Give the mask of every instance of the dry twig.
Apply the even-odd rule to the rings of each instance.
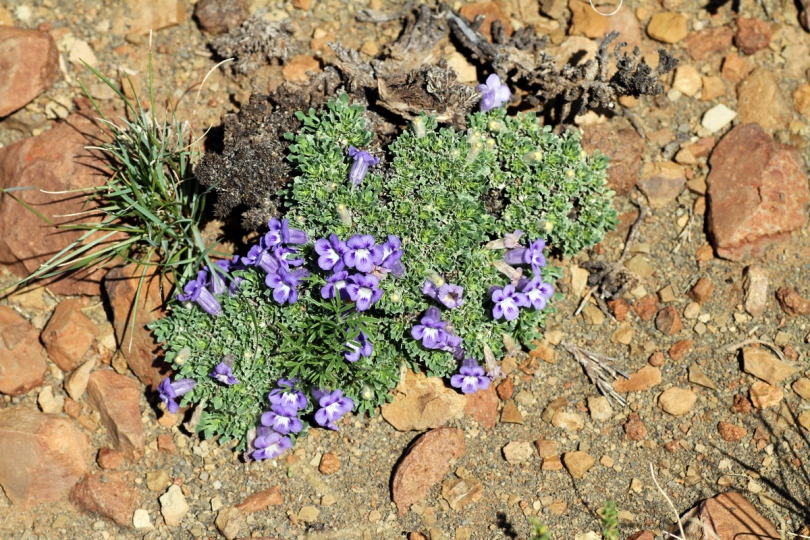
[[[581,365],[590,379],[592,383],[596,385],[601,394],[607,398],[609,403],[613,405],[612,399],[624,407],[626,403],[625,399],[617,393],[612,386],[612,381],[621,376],[628,380],[628,375],[611,364],[615,362],[615,359],[575,346],[572,344],[564,341],[560,343]]]

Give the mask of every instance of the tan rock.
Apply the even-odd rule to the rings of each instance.
[[[753,63],[747,59],[736,55],[729,55],[724,58],[721,70],[721,74],[723,78],[732,83],[735,84],[743,80],[755,67]]]
[[[729,442],[737,442],[743,439],[747,434],[747,430],[743,427],[728,423],[724,421],[720,421],[717,426],[717,430],[722,439]]]
[[[555,441],[547,439],[539,439],[535,441],[535,446],[537,450],[540,457],[544,459],[555,456],[559,456],[559,452]]]
[[[652,208],[663,208],[677,198],[686,183],[686,179],[683,167],[670,162],[656,162],[654,163],[645,163],[641,172],[641,180],[636,184],[646,196]]]
[[[794,107],[797,112],[806,118],[810,119],[810,84],[803,84],[796,89],[792,94]]]
[[[492,39],[491,29],[492,23],[497,20],[500,20],[504,27],[504,32],[507,36],[511,36],[513,32],[513,28],[508,18],[503,12],[498,2],[479,2],[475,3],[463,5],[459,11],[460,15],[472,22],[478,15],[483,15],[484,19],[479,29],[488,39]]]
[[[689,292],[689,297],[694,301],[700,304],[704,303],[710,298],[712,293],[714,290],[714,286],[710,278],[702,277],[701,276]]]
[[[417,373],[407,370],[404,376],[393,392],[394,400],[382,406],[382,417],[396,429],[400,431],[424,430],[438,427],[444,424],[463,410],[467,402],[464,396],[447,387],[441,379],[436,377],[426,377],[421,373]]]
[[[185,19],[185,3],[180,0],[162,0],[159,4],[148,0],[127,0],[127,5],[125,23],[129,35],[145,35],[152,31],[156,31],[181,24]]]
[[[137,461],[143,456],[145,448],[145,432],[139,405],[140,391],[137,382],[133,379],[116,373],[110,370],[99,370],[91,374],[88,386],[89,402],[101,413],[101,420],[107,430],[108,435],[114,447],[126,455],[129,460]]]
[[[648,390],[661,383],[662,378],[660,369],[648,365],[629,375],[629,379],[619,379],[613,383],[614,390],[619,393],[625,393],[633,391],[641,391]]]
[[[768,351],[762,348],[755,348],[745,347],[743,350],[743,371],[752,375],[772,385],[776,385],[779,382],[789,377],[797,370],[792,366],[781,361]]]
[[[264,510],[270,506],[278,506],[283,504],[283,498],[278,485],[270,488],[253,494],[247,497],[240,503],[236,505],[236,508],[246,515]]]
[[[323,454],[321,458],[319,465],[319,470],[321,474],[328,475],[336,473],[340,470],[340,461],[337,455],[331,452]]]
[[[92,358],[76,369],[70,375],[65,382],[65,389],[70,397],[77,401],[82,398],[89,382],[90,374],[95,367],[97,362],[96,358]]]
[[[792,316],[806,315],[810,314],[810,302],[800,294],[793,287],[780,287],[776,292],[776,297],[779,304],[782,309],[787,315]]]
[[[701,89],[702,85],[702,79],[700,73],[691,65],[685,64],[677,67],[676,69],[672,87],[677,90],[682,94],[691,97],[695,96]]]
[[[555,413],[552,419],[552,425],[562,429],[565,431],[581,431],[584,427],[584,421],[582,417],[575,413],[568,413],[559,408]]]
[[[793,383],[792,388],[795,393],[805,400],[810,400],[810,379],[803,377],[798,379]]]
[[[159,500],[164,521],[168,527],[175,527],[180,525],[184,516],[187,514],[190,508],[179,485],[171,485],[167,492],[160,496]]]
[[[602,15],[593,9],[589,3],[582,0],[569,0],[568,5],[571,12],[571,24],[569,28],[569,35],[583,35],[589,38],[596,38],[601,39],[609,30],[609,18]]]
[[[506,423],[523,424],[523,418],[514,401],[509,399],[504,405],[501,412],[501,416],[500,420],[502,423]]]
[[[13,396],[26,393],[44,382],[47,366],[38,337],[38,331],[26,320],[8,306],[0,306],[0,392]]]
[[[574,479],[582,479],[588,471],[594,466],[595,462],[594,458],[586,452],[577,451],[565,453],[562,457],[562,461],[566,468]]]
[[[749,396],[753,406],[759,409],[763,409],[775,406],[781,402],[784,396],[784,391],[780,388],[761,381],[756,381],[750,386]]]
[[[483,496],[484,489],[480,481],[471,477],[463,478],[448,478],[442,484],[441,497],[445,499],[452,509],[459,510],[477,503]]]
[[[724,493],[703,501],[697,506],[682,516],[682,520],[687,538],[698,538],[741,539],[747,537],[776,539],[781,538],[775,526],[758,512],[754,506],[741,494],[733,491]],[[677,532],[677,524],[669,531],[673,534]]]
[[[717,389],[716,384],[709,378],[698,364],[693,364],[689,366],[688,375],[688,379],[691,383],[711,389]]]
[[[317,73],[321,71],[320,63],[311,55],[305,55],[301,54],[295,56],[286,64],[282,70],[282,74],[285,80],[292,83],[301,84],[307,83],[310,77],[309,72]]]
[[[510,441],[503,449],[504,458],[511,464],[518,464],[530,460],[535,452],[530,442],[524,441]]]
[[[607,398],[603,396],[590,396],[587,400],[587,406],[592,419],[599,421],[605,421],[610,419],[613,413],[613,410]]]
[[[761,266],[754,265],[746,267],[744,274],[744,280],[743,285],[745,293],[744,304],[745,310],[755,318],[761,316],[765,309],[768,296],[768,276],[767,271]]]
[[[697,399],[696,395],[692,390],[674,387],[668,389],[662,393],[659,399],[659,406],[666,412],[674,416],[681,416],[687,414],[691,409]]]
[[[86,456],[89,444],[87,437],[76,428],[72,420],[44,414],[34,410],[18,407],[10,407],[0,410],[0,485],[17,510],[25,511],[39,504],[56,501],[69,491],[87,470]]]
[[[756,68],[738,87],[737,92],[738,112],[742,123],[756,123],[766,130],[771,131],[786,127],[792,116],[791,108],[783,94],[779,80],[773,72],[765,68]]]
[[[400,516],[405,515],[411,505],[423,499],[427,494],[431,487],[440,481],[450,470],[450,461],[462,457],[466,451],[463,431],[455,428],[444,427],[429,431],[418,438],[408,450],[406,454],[395,469],[392,482],[392,495]]]
[[[233,540],[238,536],[241,529],[245,523],[245,518],[243,514],[238,508],[226,506],[220,509],[215,520],[215,524],[219,532],[228,540]]]
[[[658,41],[671,44],[676,43],[686,38],[688,32],[687,25],[687,19],[683,15],[673,12],[657,12],[651,19],[647,27],[647,32],[650,37]]]
[[[798,417],[798,423],[806,430],[810,431],[810,410],[803,411]]]
[[[83,510],[98,513],[116,522],[120,527],[131,526],[135,510],[141,502],[142,498],[140,493],[134,484],[135,476],[133,472],[109,471],[99,471],[86,477],[71,490],[70,500],[75,506]]]
[[[92,345],[99,331],[95,324],[81,311],[83,304],[80,299],[66,299],[59,303],[41,334],[41,338],[51,360],[65,372],[70,372],[81,364],[83,358]]]
[[[721,78],[716,76],[702,76],[702,82],[701,101],[711,101],[726,94],[726,87]]]
[[[733,36],[733,30],[727,26],[720,26],[705,28],[701,30],[690,32],[686,38],[687,53],[696,61],[701,61],[709,58],[715,55],[727,52],[730,48]]]

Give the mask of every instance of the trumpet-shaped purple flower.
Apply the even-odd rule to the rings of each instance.
[[[273,295],[274,300],[280,304],[288,303],[293,304],[297,302],[298,298],[298,293],[297,288],[300,284],[300,280],[308,276],[309,272],[305,269],[299,269],[288,273],[283,267],[280,267],[277,273],[268,274],[265,279],[266,285],[274,290]]]
[[[262,414],[261,419],[261,423],[265,426],[270,427],[277,432],[282,434],[297,433],[303,429],[303,424],[297,416],[298,409],[294,408],[288,408],[278,404],[271,404],[271,410]]]
[[[541,276],[537,275],[532,280],[522,279],[518,286],[520,292],[526,295],[528,301],[535,309],[540,310],[544,309],[548,301],[554,295],[554,288],[552,284],[543,282]]]
[[[461,337],[448,333],[446,335],[446,340],[442,350],[453,353],[455,357],[459,352],[464,350],[461,347],[462,339]]]
[[[509,101],[511,97],[511,90],[504,84],[502,84],[497,74],[492,74],[487,77],[486,84],[479,84],[478,89],[482,94],[480,105],[481,111],[485,112],[497,107],[501,106]]]
[[[433,281],[427,278],[423,284],[421,291],[425,295],[432,299],[437,300],[438,296],[438,291],[439,287],[437,287]]]
[[[181,301],[193,301],[199,305],[202,309],[211,315],[216,316],[220,315],[222,311],[221,306],[215,296],[206,288],[207,274],[207,270],[199,270],[196,280],[189,280],[184,287],[184,294],[177,294],[177,300]]]
[[[227,289],[225,276],[229,273],[233,265],[232,261],[225,259],[214,262],[215,268],[211,268],[210,274],[211,274],[209,286],[210,291],[215,295],[223,294]]]
[[[344,351],[344,358],[349,362],[355,362],[359,360],[361,356],[366,357],[370,357],[373,352],[373,346],[368,337],[363,331],[360,331],[358,336],[355,339],[348,341],[344,344],[348,350]]]
[[[546,260],[543,253],[546,245],[544,240],[538,238],[527,248],[518,248],[508,251],[504,256],[504,261],[509,264],[513,265],[526,264],[530,265],[535,274],[539,273],[541,268],[546,266]]]
[[[343,255],[343,261],[348,268],[355,268],[359,271],[365,273],[371,272],[375,264],[379,264],[380,260],[374,255],[373,249],[375,241],[374,237],[370,235],[354,235],[346,243],[346,250]]]
[[[175,399],[184,395],[192,390],[196,386],[196,382],[192,379],[178,379],[173,384],[167,376],[158,386],[159,396],[167,407],[170,413],[174,414],[178,411],[179,406]]]
[[[244,279],[240,275],[233,278],[228,286],[228,291],[229,295],[235,294]],[[241,258],[239,255],[235,255],[229,269],[230,273],[236,270],[243,270],[247,267],[241,262]]]
[[[315,420],[321,426],[338,431],[335,421],[354,408],[354,403],[351,398],[343,396],[343,392],[339,389],[332,392],[323,392],[318,400],[320,407],[315,414]]]
[[[268,396],[269,402],[273,405],[278,405],[288,410],[300,410],[305,408],[308,404],[308,400],[303,392],[295,388],[296,379],[282,379],[278,380],[278,388],[272,389]]]
[[[284,246],[276,246],[273,250],[273,254],[285,268],[292,266],[301,266],[305,263],[303,257],[294,257],[299,253],[298,249]]]
[[[315,252],[319,255],[318,264],[321,269],[325,271],[331,270],[335,272],[340,272],[345,266],[343,259],[343,255],[347,249],[346,243],[341,241],[336,234],[331,234],[328,239],[318,239],[314,245]]]
[[[346,291],[348,272],[346,271],[340,271],[342,272],[337,272],[327,278],[327,284],[321,288],[321,294],[322,298],[327,299],[335,298],[336,295],[341,295],[341,298],[348,297],[348,293]]]
[[[286,261],[282,262],[273,252],[269,247],[264,247],[261,245],[254,245],[249,249],[247,256],[241,259],[244,264],[248,264],[252,266],[261,268],[266,274],[276,273],[282,265],[286,266]]]
[[[382,297],[383,293],[379,286],[379,279],[372,275],[365,276],[363,275],[351,275],[347,281],[346,290],[351,300],[355,302],[357,312],[365,311],[369,308]]]
[[[308,242],[308,238],[305,232],[297,229],[290,229],[288,219],[279,220],[276,218],[271,218],[268,223],[269,231],[264,235],[263,240],[265,247],[275,247],[284,244],[304,244]]]
[[[491,289],[491,298],[495,305],[493,309],[493,315],[496,320],[503,317],[508,321],[512,321],[518,317],[520,307],[527,307],[530,305],[525,294],[516,291],[514,286],[510,284],[503,287],[495,287]]]
[[[464,302],[462,298],[463,288],[457,285],[445,283],[445,284],[438,288],[436,299],[446,307],[450,309],[461,306]]]
[[[350,146],[348,151],[349,156],[354,158],[354,162],[350,170],[349,178],[353,186],[357,186],[362,182],[366,175],[370,166],[376,165],[379,161],[379,158],[377,158],[365,151],[359,150],[352,146]]]
[[[257,430],[257,436],[253,443],[255,450],[251,453],[251,458],[255,460],[269,459],[273,459],[279,456],[292,447],[292,442],[289,438],[282,435],[265,426],[259,426]]]
[[[224,360],[215,366],[214,371],[208,375],[220,382],[229,386],[235,384],[239,384],[239,382],[232,373],[232,368]]]
[[[431,306],[425,313],[421,320],[421,324],[414,326],[411,331],[412,337],[417,340],[421,340],[423,346],[428,349],[440,349],[446,345],[448,333],[445,331],[446,323],[440,320],[441,315],[437,307]]]
[[[523,231],[518,229],[513,232],[515,233],[507,233],[503,239],[504,243],[504,247],[510,249],[517,247],[519,244],[520,237],[524,234]]]
[[[372,252],[374,258],[379,261],[378,265],[390,271],[396,277],[400,277],[404,276],[404,269],[400,261],[403,255],[400,238],[394,235],[389,235],[387,240],[384,244],[378,245],[373,247]]]
[[[467,358],[463,363],[458,374],[451,376],[451,386],[461,389],[462,393],[469,394],[476,393],[477,391],[487,389],[491,383],[491,379],[485,375],[484,369],[472,358]]]

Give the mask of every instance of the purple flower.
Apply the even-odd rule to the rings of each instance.
[[[276,273],[282,265],[282,263],[271,250],[269,247],[265,247],[261,245],[254,245],[249,249],[247,256],[241,259],[244,264],[248,264],[252,266],[261,268],[266,274]]]
[[[308,271],[304,269],[299,269],[288,273],[283,267],[280,267],[277,273],[268,274],[265,279],[266,285],[274,290],[273,295],[274,300],[282,305],[287,302],[290,304],[296,303],[298,299],[298,293],[297,288],[301,280],[309,275]]]
[[[260,426],[257,430],[257,436],[252,445],[257,449],[251,453],[251,458],[255,460],[269,459],[273,459],[279,456],[292,447],[292,441],[287,437],[285,437],[265,426]]]
[[[235,276],[231,281],[228,287],[229,296],[235,294],[241,284],[244,278],[240,276]],[[242,263],[239,255],[235,255],[229,269],[231,272],[235,270],[242,270],[246,268],[244,264]]]
[[[380,260],[374,256],[373,249],[375,241],[374,237],[370,235],[354,235],[346,243],[347,248],[343,256],[343,261],[348,268],[356,268],[359,272],[367,273],[372,271],[374,264],[379,264]]]
[[[265,426],[269,427],[281,434],[296,433],[300,432],[303,428],[303,424],[297,416],[299,410],[293,407],[288,408],[278,404],[271,404],[271,410],[262,414],[261,419],[261,423]]]
[[[541,276],[535,276],[532,280],[522,279],[518,286],[521,293],[525,294],[529,302],[535,309],[540,310],[544,309],[548,301],[554,295],[554,288],[552,284],[543,282]]]
[[[518,317],[520,307],[528,307],[529,303],[525,294],[515,291],[515,287],[510,284],[503,287],[495,287],[491,289],[491,298],[495,305],[493,309],[493,315],[496,320],[503,317],[508,321],[512,321]]]
[[[196,280],[189,280],[184,287],[184,294],[177,294],[177,300],[182,301],[194,301],[205,311],[211,315],[217,316],[221,314],[222,310],[221,306],[214,295],[204,286],[207,280],[207,270],[199,270]]]
[[[196,383],[193,379],[178,379],[173,384],[167,376],[158,386],[159,396],[167,407],[170,413],[174,414],[178,411],[179,406],[175,399],[189,392],[195,387]]]
[[[215,267],[210,269],[211,270],[210,289],[214,295],[219,295],[225,292],[227,288],[226,285],[226,280],[224,276],[229,273],[233,265],[232,261],[225,259],[214,262]]]
[[[232,373],[232,367],[224,361],[221,362],[215,367],[213,372],[209,374],[209,376],[224,384],[229,385],[239,384],[239,382]]]
[[[546,266],[546,261],[543,252],[545,248],[545,241],[541,239],[537,239],[527,248],[518,248],[508,251],[504,256],[504,261],[511,265],[527,264],[531,266],[536,275],[541,270],[539,269]]]
[[[331,234],[328,239],[318,239],[314,245],[315,252],[319,255],[318,264],[321,269],[325,271],[331,270],[335,272],[340,272],[346,266],[342,259],[343,255],[347,249],[346,243],[342,242],[336,234]]]
[[[509,249],[514,248],[519,245],[520,237],[524,234],[523,231],[518,229],[513,232],[515,233],[507,233],[503,239],[504,243],[504,247]]]
[[[478,89],[482,94],[480,105],[481,112],[485,112],[497,107],[501,106],[509,101],[511,97],[511,91],[506,85],[502,84],[497,74],[492,74],[487,77],[486,84],[479,84]]]
[[[340,294],[342,298],[344,295],[348,297],[348,293],[345,293],[347,283],[348,271],[340,271],[342,272],[337,272],[327,278],[327,284],[321,288],[321,296],[325,299],[332,299],[338,294]]]
[[[484,369],[472,358],[467,358],[463,363],[460,369],[460,374],[453,375],[451,378],[451,385],[455,388],[460,388],[463,393],[468,394],[476,393],[477,391],[487,389],[491,383],[491,379],[485,375]]]
[[[400,261],[403,255],[401,247],[401,241],[399,237],[393,235],[389,235],[387,241],[383,244],[373,247],[372,252],[374,259],[378,260],[378,265],[390,271],[397,277],[401,277],[405,274]]]
[[[462,298],[463,288],[457,285],[445,283],[438,290],[436,294],[436,299],[446,307],[450,309],[461,306],[464,302]]]
[[[303,257],[291,258],[291,256],[298,254],[298,249],[281,246],[276,246],[273,250],[273,254],[284,267],[295,266],[301,266],[305,263]]]
[[[354,408],[354,403],[352,399],[348,397],[344,397],[342,391],[338,389],[330,393],[323,393],[318,401],[321,408],[315,414],[315,420],[321,426],[336,430],[338,429],[334,422]]]
[[[349,155],[355,159],[350,170],[349,178],[353,186],[357,186],[362,182],[366,175],[370,166],[376,165],[379,161],[379,158],[377,158],[365,151],[359,150],[352,146],[350,146],[348,151]]]
[[[460,350],[462,353],[462,359],[463,357],[463,349],[461,348],[462,338],[453,334],[447,333],[445,343],[442,349],[446,351],[451,352],[456,356],[458,355]]]
[[[289,229],[289,220],[285,219],[280,221],[276,218],[271,218],[268,223],[269,232],[264,235],[263,242],[266,247],[276,247],[282,244],[304,244],[308,242],[308,238],[305,232],[297,229]]]
[[[361,275],[351,275],[347,281],[346,290],[351,300],[355,302],[357,312],[364,311],[370,308],[372,304],[376,302],[381,298],[383,294],[382,290],[378,287],[379,279],[372,275],[365,276]]]
[[[423,283],[421,292],[426,296],[435,300],[437,300],[438,294],[438,288],[432,280],[428,279]]]
[[[278,382],[278,388],[272,390],[268,395],[268,399],[271,404],[283,407],[287,410],[300,410],[306,408],[308,401],[303,392],[294,388],[296,379],[289,380],[281,378]]]
[[[411,331],[412,337],[417,340],[421,340],[424,347],[428,349],[440,349],[447,343],[447,333],[444,329],[447,324],[439,319],[441,315],[437,307],[431,306],[422,318],[419,325],[414,326]]]
[[[344,351],[344,358],[349,362],[355,362],[359,360],[361,356],[366,357],[370,357],[373,352],[373,344],[368,340],[368,336],[361,330],[355,339],[348,341],[344,344],[349,350]]]

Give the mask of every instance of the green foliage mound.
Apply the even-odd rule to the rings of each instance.
[[[431,374],[446,378],[458,371],[459,361],[448,351],[424,348],[410,333],[430,306],[439,306],[448,330],[461,338],[466,355],[479,360],[501,356],[505,334],[527,347],[538,337],[549,309],[522,308],[515,321],[494,320],[490,287],[509,285],[502,238],[518,230],[524,231],[521,247],[541,237],[560,253],[570,256],[597,243],[617,223],[605,179],[607,157],[583,153],[576,131],[557,136],[531,113],[508,117],[502,108],[470,115],[467,132],[441,127],[431,117],[421,116],[387,149],[388,155],[355,186],[348,179],[353,160],[348,155],[349,146],[367,149],[374,137],[366,128],[362,107],[350,104],[345,94],[322,110],[297,114],[303,128],[292,139],[290,159],[299,173],[283,194],[289,226],[307,232],[310,242],[299,251],[311,275],[300,282],[298,303],[278,305],[265,282],[265,272],[252,266],[231,273],[243,279],[236,294],[218,296],[223,312],[214,318],[195,306],[177,306],[153,326],[169,360],[179,372],[177,378],[195,379],[196,387],[183,397],[183,403],[205,403],[199,427],[206,435],[240,439],[240,448],[246,448],[246,435],[269,405],[266,398],[281,378],[297,377],[299,389],[339,388],[354,401],[357,411],[369,411],[390,399],[389,391],[398,383],[403,362],[410,368],[424,367]],[[356,311],[354,302],[322,299],[320,292],[330,273],[319,270],[312,242],[335,233],[344,241],[355,235],[372,235],[380,245],[392,234],[401,239],[403,278],[386,275],[379,281],[383,297],[366,311]],[[426,280],[463,286],[463,305],[448,310],[421,292]],[[375,348],[372,354],[352,363],[345,360],[346,344],[363,331]],[[208,376],[227,354],[234,358],[233,373],[240,383],[226,387]],[[541,269],[543,282],[552,283],[562,275],[559,269],[548,266]],[[301,418],[317,407],[310,401]],[[529,278],[532,270],[522,267]]]

